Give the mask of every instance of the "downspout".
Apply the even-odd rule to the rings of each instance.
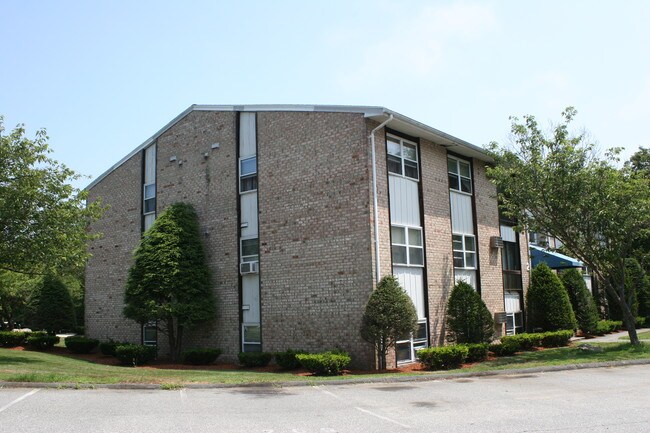
[[[379,232],[378,211],[377,188],[376,162],[375,141],[375,132],[382,128],[394,118],[393,114],[390,114],[389,118],[371,131],[369,137],[371,142],[372,160],[373,191],[374,221],[374,233],[375,249],[376,271],[376,281],[379,282],[381,278],[380,265]]]

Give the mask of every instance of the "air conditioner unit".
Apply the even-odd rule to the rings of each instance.
[[[507,313],[505,312],[496,312],[495,311],[494,316],[495,323],[500,324],[506,323],[507,319]]]
[[[504,243],[503,239],[499,236],[491,236],[490,239],[490,247],[493,248],[499,248],[499,249],[504,247]]]
[[[259,273],[259,262],[257,261],[253,261],[249,262],[246,262],[240,263],[240,273],[241,275],[248,274],[254,274]]]

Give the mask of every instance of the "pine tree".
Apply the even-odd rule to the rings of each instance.
[[[34,315],[33,321],[34,327],[40,330],[45,330],[50,333],[56,333],[73,331],[76,325],[74,305],[69,291],[61,279],[53,275],[46,275],[43,278],[32,300]]]
[[[562,282],[569,295],[569,298],[574,312],[578,327],[584,334],[589,335],[595,331],[599,317],[595,302],[585,283],[582,275],[576,268],[562,272],[560,276]]]
[[[533,331],[540,330],[544,332],[548,331],[567,330],[572,330],[576,328],[575,317],[571,305],[568,294],[557,275],[543,262],[533,269],[531,273],[531,281],[527,299],[527,315],[528,330]]]
[[[470,285],[465,282],[460,282],[455,285],[448,300],[447,313],[447,325],[451,338],[457,343],[488,343],[493,340],[494,332],[494,321],[490,313],[481,297]]]

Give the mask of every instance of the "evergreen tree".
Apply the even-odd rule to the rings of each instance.
[[[589,335],[593,333],[596,329],[597,324],[599,320],[599,316],[595,302],[585,283],[583,276],[577,269],[573,268],[561,273],[560,277],[563,284],[568,293],[569,297],[575,316],[577,322],[578,328],[582,330],[583,334]]]
[[[557,275],[543,262],[533,269],[531,273],[531,281],[527,298],[527,304],[528,330],[533,331],[540,330],[544,332],[548,331],[567,330],[572,330],[576,328],[575,317],[571,305],[568,294]]]
[[[56,333],[73,331],[76,325],[74,305],[68,289],[61,279],[52,275],[46,275],[43,278],[32,300],[34,314],[33,323],[35,327],[40,330],[45,330],[50,333]]]
[[[215,312],[215,304],[210,281],[210,276],[199,231],[198,218],[191,204],[177,203],[170,206],[154,223],[144,236],[134,254],[135,262],[129,272],[125,294],[124,316],[143,324],[156,321],[159,330],[168,337],[172,360],[178,360],[181,353],[183,336],[185,331],[214,318]]]
[[[461,281],[455,285],[448,300],[447,311],[447,325],[451,338],[457,343],[487,343],[491,342],[494,336],[494,321],[490,313],[481,297],[469,284]]]
[[[397,340],[416,331],[417,327],[417,314],[414,306],[410,298],[403,290],[394,276],[390,275],[382,278],[368,300],[362,320],[361,336],[364,340],[373,344],[379,357],[379,369],[385,369],[387,353],[390,347],[394,347]]]

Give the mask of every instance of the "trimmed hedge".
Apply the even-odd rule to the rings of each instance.
[[[296,369],[301,367],[301,363],[296,357],[296,355],[303,354],[307,354],[308,352],[301,350],[297,350],[289,349],[283,352],[279,352],[275,353],[275,360],[278,365],[284,369]]]
[[[148,346],[133,344],[120,344],[115,347],[115,357],[119,360],[122,365],[131,366],[136,366],[148,363],[150,361],[156,358],[157,354],[157,348],[154,346]]]
[[[542,346],[546,348],[555,347],[561,347],[568,346],[571,338],[574,334],[573,331],[565,330],[564,331],[548,332],[543,334],[541,341]]]
[[[86,338],[82,336],[71,336],[64,339],[64,343],[66,347],[73,353],[82,354],[86,354],[92,352],[99,344],[99,340]]]
[[[540,333],[523,333],[519,334],[501,337],[501,341],[502,343],[510,341],[515,341],[518,345],[518,350],[525,351],[530,351],[537,347],[542,346],[542,338],[544,334]]]
[[[622,321],[602,320],[597,323],[597,325],[595,333],[598,335],[603,335],[617,331],[621,330],[623,326]]]
[[[468,348],[468,354],[465,362],[481,362],[486,360],[488,356],[488,349],[489,345],[486,343],[477,343],[475,344],[467,344],[463,345]]]
[[[264,367],[268,365],[273,357],[273,353],[263,352],[240,352],[238,355],[239,363],[246,367],[250,368],[257,367]]]
[[[451,369],[458,368],[467,359],[469,352],[468,346],[462,345],[451,345],[447,346],[435,347],[422,349],[417,352],[417,357],[427,368],[432,370]]]
[[[513,356],[517,352],[521,350],[519,344],[517,340],[507,340],[504,342],[489,345],[489,351],[493,353],[496,357]]]
[[[23,345],[30,333],[24,332],[4,331],[0,331],[0,347],[15,347]]]
[[[351,361],[350,356],[346,353],[338,351],[335,353],[331,352],[325,352],[313,354],[295,354],[296,358],[304,368],[316,375],[340,375],[345,367],[347,367]]]
[[[52,335],[47,334],[46,332],[39,331],[31,333],[32,334],[27,337],[26,342],[36,350],[48,350],[52,348],[56,344],[59,342],[59,337]]]
[[[221,354],[223,352],[219,349],[211,349],[207,348],[205,349],[194,349],[183,352],[182,359],[184,364],[199,365],[208,365],[214,363]]]
[[[105,342],[101,342],[99,345],[99,349],[102,354],[108,356],[112,356],[114,357],[116,353],[115,352],[117,346],[120,345],[125,345],[130,343],[124,342],[117,342],[110,339],[109,341]]]

